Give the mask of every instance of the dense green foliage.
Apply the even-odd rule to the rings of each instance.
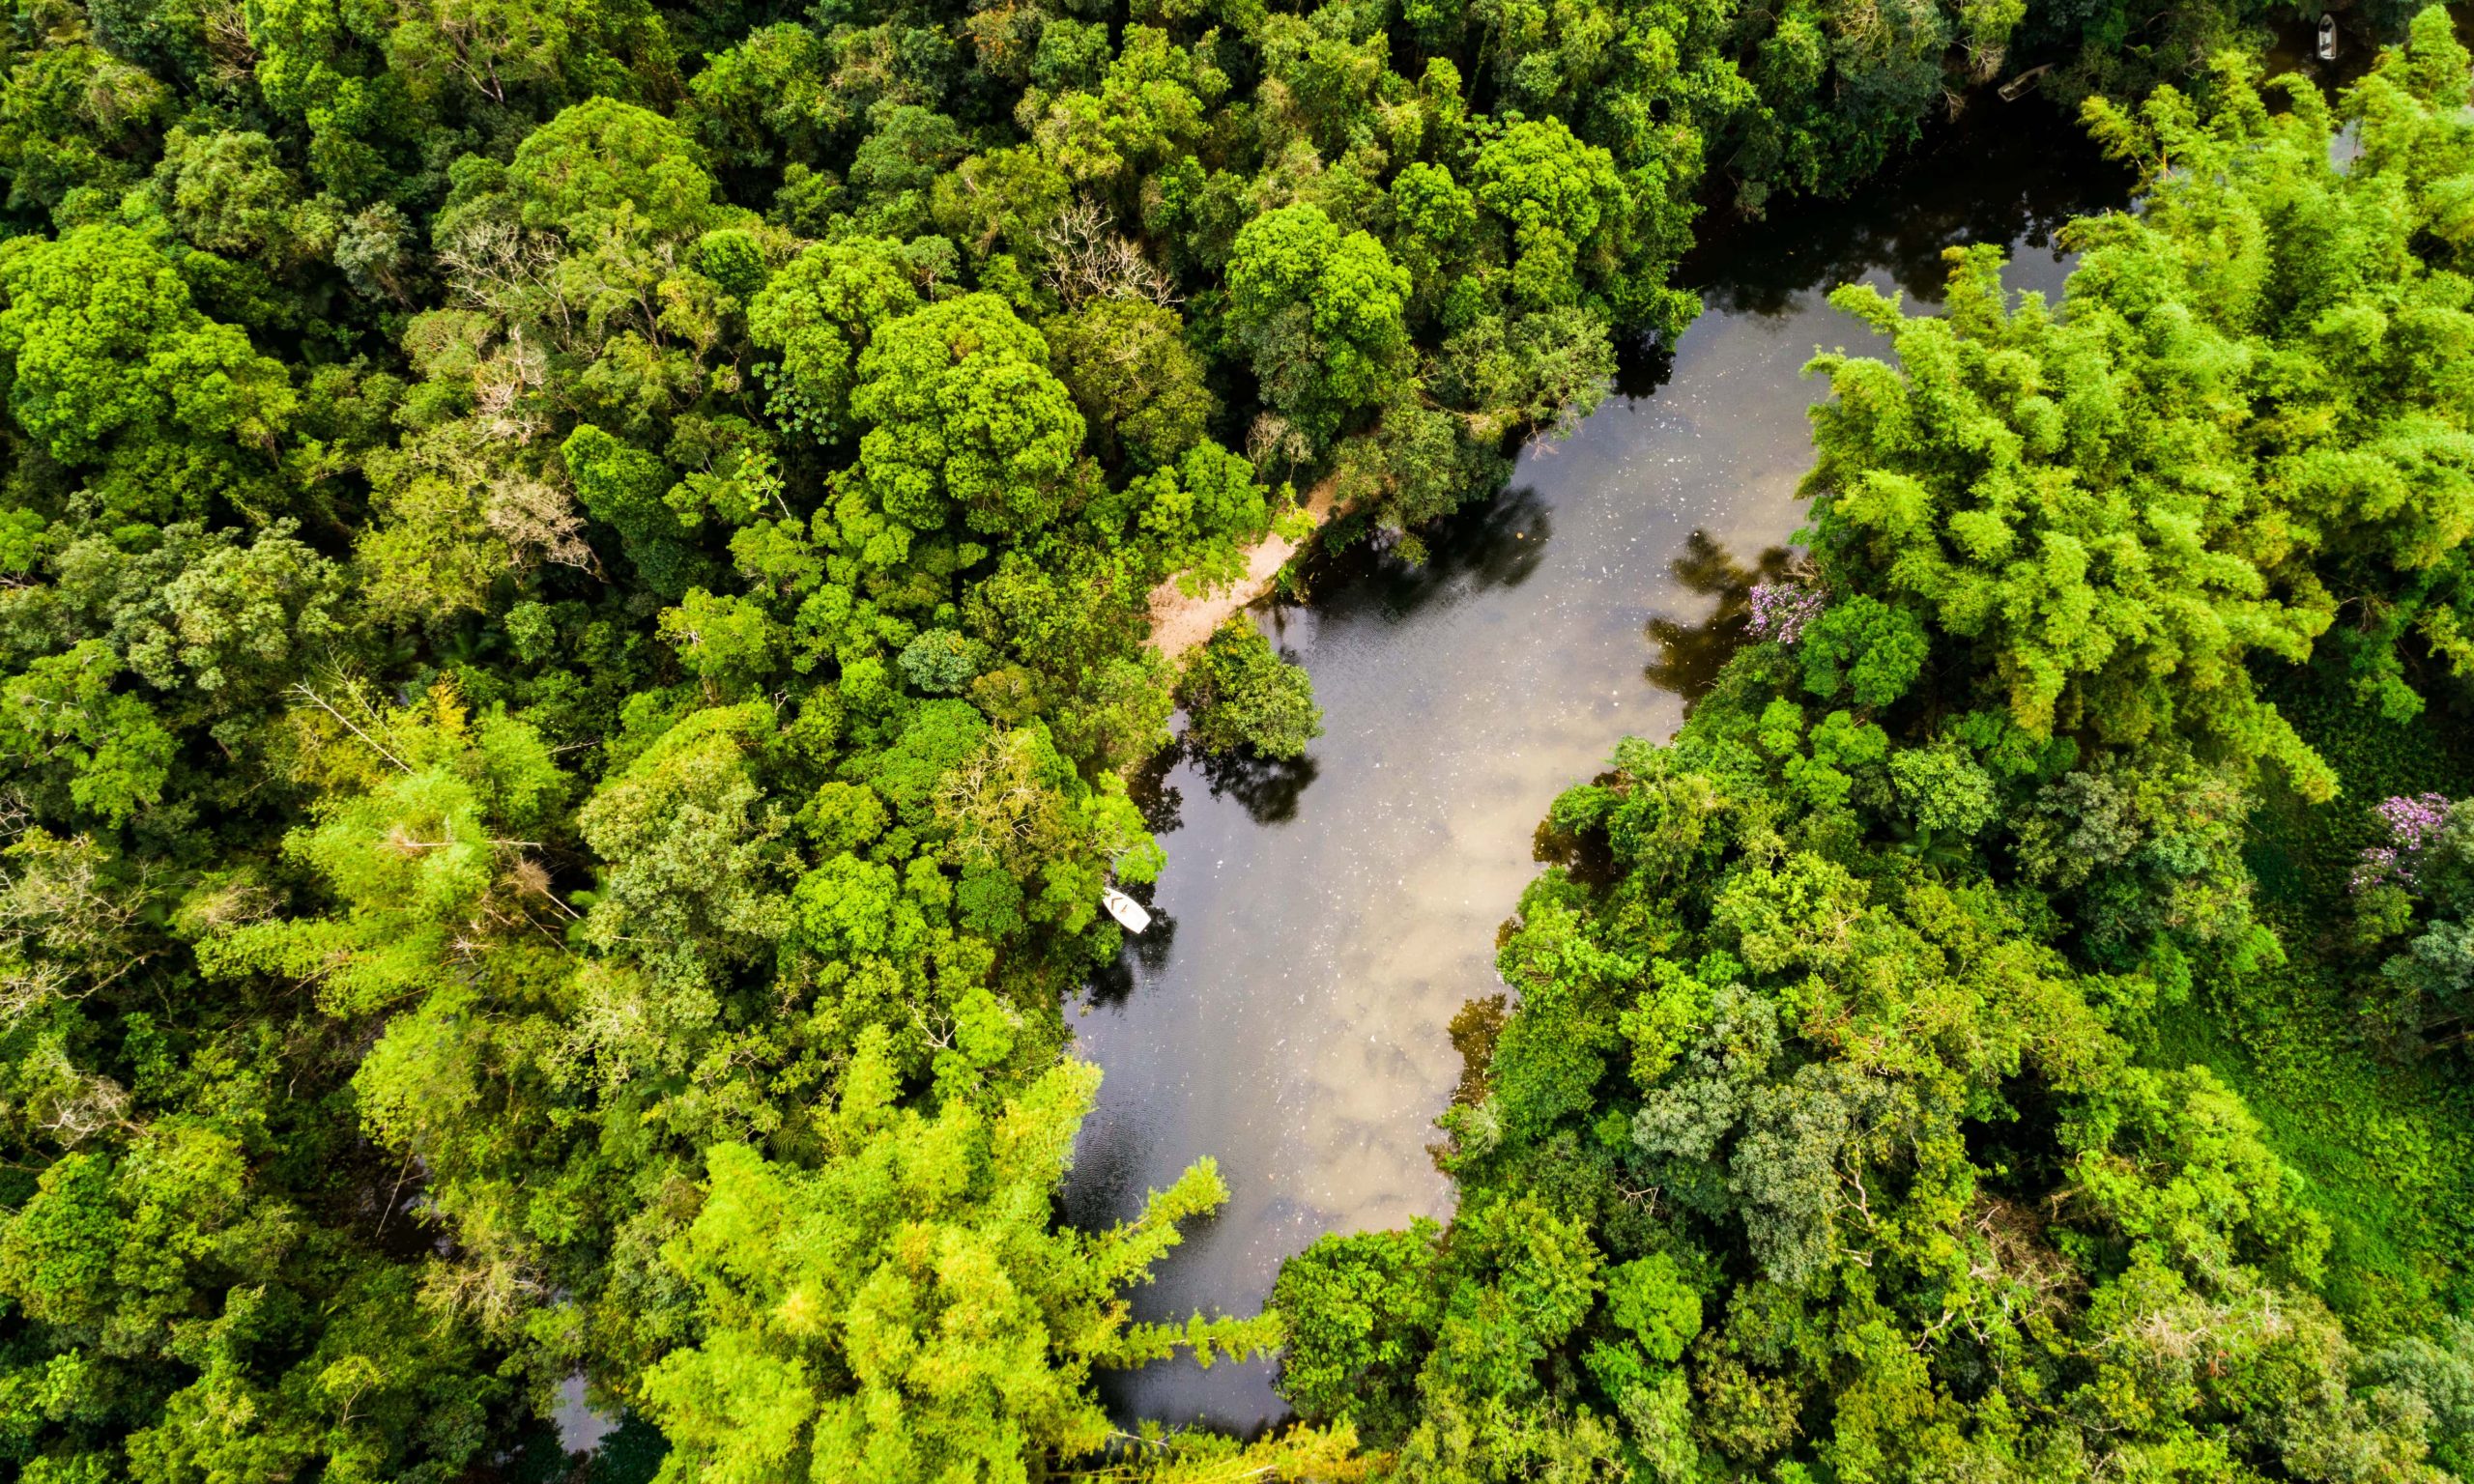
[[[1064,1230],[1050,1209],[1093,1075],[1069,1056],[1058,1000],[1123,947],[1099,894],[1161,867],[1124,778],[1167,744],[1179,675],[1144,640],[1157,585],[1226,578],[1305,484],[1414,556],[1412,528],[1495,487],[1515,440],[1592,408],[1625,341],[1676,333],[1696,309],[1672,277],[1700,204],[1851,188],[2019,39],[2083,89],[2181,71],[2258,8],[2182,6],[2155,38],[2121,6],[1657,3],[820,0],[811,8],[565,0],[16,0],[0,43],[0,1471],[43,1483],[546,1478],[570,1468],[544,1423],[568,1383],[667,1440],[667,1478],[1016,1481],[1092,1471],[1217,1477],[1363,1472],[1348,1422],[1240,1441],[1113,1435],[1087,1383],[1164,1353],[1251,1356],[1281,1341],[1279,1317],[1135,1325],[1123,1293],[1223,1190],[1205,1163],[1111,1233]],[[1909,532],[1826,502],[1832,606],[1797,671],[1856,710],[1764,722],[1823,839],[1856,849],[1881,768],[1939,799],[1914,823],[1945,854],[2003,808],[2084,943],[1986,887],[1883,899],[1886,934],[1944,945],[1959,914],[2055,985],[2069,953],[2129,979],[2208,945],[2265,956],[2228,854],[2254,754],[2325,780],[2240,673],[2246,655],[2298,653],[2355,594],[2376,594],[2346,661],[2394,717],[2420,703],[2416,666],[2462,649],[2462,515],[2416,517],[2456,469],[2460,141],[2424,71],[2373,85],[2377,190],[2318,176],[2286,209],[2359,245],[2328,285],[2243,277],[2294,225],[2226,214],[2262,187],[2246,176],[2147,231],[2222,244],[2188,271],[2223,322],[2188,344],[2128,299],[2104,333],[1970,311],[1994,371],[1953,369],[2012,460],[2057,470],[2042,413],[2003,393],[2043,357],[2106,386],[2251,354],[2289,404],[2237,449],[2204,405],[2170,426],[2274,488],[2282,526],[2235,510],[2085,515],[2088,535],[2163,556],[2148,619],[2056,654],[1952,596],[1997,551],[1907,584],[1871,571]],[[1506,1458],[1608,1453],[1616,1425],[1526,1390],[1609,1295],[1603,1387],[1687,1446],[1681,1375],[1714,1255],[1599,1257],[1586,1213],[1475,1203],[1451,1241],[1375,1238],[1310,1309],[1292,1369],[1318,1418],[1359,1369],[1393,1377],[1354,1420],[1440,1458],[1466,1440],[1409,1385],[1445,1331]],[[1184,676],[1198,746],[1293,755],[1320,726],[1301,676],[1248,629],[1213,641]],[[2176,1239],[2154,1277],[2236,1305],[2320,1272],[2308,1208],[2274,1192]],[[2164,1146],[2225,1099],[2169,1077],[2084,1134],[2080,1156]],[[1913,1127],[1940,1130],[2029,1055],[2002,1006]],[[1844,421],[1829,467],[1938,486],[1917,441]],[[1593,1089],[1579,1061],[1520,1096],[1501,1148],[1537,1148]],[[1767,1196],[1765,1250],[1829,1267],[1798,1170]],[[2163,444],[2089,449],[2092,496],[2137,504]],[[1784,969],[1693,947],[1694,984],[1734,1005]],[[2249,108],[2226,159],[2319,147],[2316,113],[2273,128]],[[1951,742],[1893,758],[1873,715],[1895,704],[1910,730],[1970,707]],[[2394,1351],[2392,1396],[2440,1395],[2446,1348]],[[2102,773],[2044,745],[2122,705]],[[2266,1167],[2233,1116],[2194,1187]],[[2121,1060],[2090,1012],[2063,1024],[2083,1082]],[[2351,1427],[2365,1406],[2333,1391],[2291,1403],[2294,1429]],[[2437,896],[2379,919],[2417,946],[2459,920]],[[1642,1031],[1673,1058],[1712,1056],[1682,1008]],[[2298,1344],[2345,1371],[2344,1336],[2307,1311]],[[2348,347],[2347,382],[2312,381],[2311,335]],[[2124,148],[2207,137],[2167,108]],[[1367,1360],[1316,1360],[1364,1311]],[[2093,854],[2056,832],[2101,812],[2111,843]],[[2446,996],[2389,1013],[2447,1037]],[[1746,1417],[1787,1383],[1742,1369]],[[2123,275],[2159,282],[2124,226]],[[2034,523],[2083,521],[2045,486]]]
[[[1179,686],[1179,699],[1192,714],[1188,741],[1208,753],[1223,754],[1243,748],[1274,759],[1297,758],[1322,730],[1320,713],[1312,700],[1310,683],[1302,670],[1281,658],[1252,622],[1238,617],[1222,626],[1192,659]]]
[[[2136,110],[2091,101],[2090,125],[2144,176],[2143,209],[2073,225],[2082,257],[2059,305],[2003,292],[1998,252],[1954,251],[1946,315],[1916,318],[1868,288],[1836,300],[1887,337],[1896,360],[1823,355],[1806,580],[1755,590],[1747,646],[1669,745],[1625,741],[1602,777],[1559,798],[1498,964],[1518,1007],[1480,1026],[1441,1158],[1461,1191],[1452,1226],[1327,1238],[1284,1267],[1273,1304],[1290,1328],[1280,1385],[1308,1419],[1352,1421],[1411,1480],[1559,1478],[2435,1480],[2473,1470],[2474,1112],[2461,1061],[2468,990],[2468,728],[2474,298],[2462,204],[2474,172],[2468,57],[2435,10],[2334,112],[2305,85],[2272,111],[2240,59],[2213,68],[2204,107],[2168,87]],[[2337,124],[2360,130],[2350,164],[2330,163]]]

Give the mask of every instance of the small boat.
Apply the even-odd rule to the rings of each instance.
[[[2002,102],[2014,102],[2032,89],[2038,79],[2051,69],[2052,64],[2048,63],[2029,69],[2000,85],[1996,92]]]
[[[1103,903],[1113,919],[1130,933],[1139,935],[1149,927],[1152,920],[1151,915],[1138,901],[1114,887],[1104,888],[1102,899]]]
[[[2318,22],[2316,36],[2316,57],[2323,62],[2333,62],[2338,57],[2338,24],[2333,14],[2323,13]]]

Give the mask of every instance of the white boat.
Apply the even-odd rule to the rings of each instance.
[[[1151,914],[1136,900],[1114,887],[1104,888],[1103,903],[1113,919],[1130,933],[1138,935],[1151,925]]]

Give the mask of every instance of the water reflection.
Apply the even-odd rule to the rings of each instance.
[[[1116,958],[1094,973],[1084,989],[1083,1002],[1086,1008],[1120,1008],[1132,994],[1138,978],[1161,974],[1172,959],[1178,926],[1175,916],[1156,901],[1156,887],[1130,885],[1122,888],[1151,912],[1151,924],[1141,935],[1128,937]]]
[[[2056,108],[2033,96],[2006,105],[1988,95],[1973,102],[1958,127],[1943,130],[1864,186],[1847,202],[1797,201],[1759,222],[1718,222],[1706,229],[1683,271],[1710,307],[1733,314],[1784,316],[1805,296],[1869,273],[1883,273],[1913,301],[1941,303],[1948,271],[1941,253],[1953,243],[1998,242],[2057,260],[2057,232],[2073,215],[2124,203],[2122,171],[2098,154]]]
[[[1157,838],[1181,828],[1183,820],[1183,791],[1170,781],[1186,758],[1182,744],[1165,749],[1128,776],[1129,797],[1141,813],[1149,831]]]
[[[1617,368],[1610,389],[1614,397],[1626,401],[1636,401],[1652,395],[1671,379],[1674,366],[1673,349],[1647,339],[1617,346]]]
[[[1719,671],[1747,638],[1752,589],[1758,584],[1785,579],[1794,563],[1793,554],[1785,545],[1765,548],[1750,567],[1741,563],[1706,529],[1695,529],[1687,539],[1683,553],[1670,562],[1670,570],[1682,589],[1715,601],[1707,616],[1691,622],[1660,614],[1646,624],[1647,637],[1657,654],[1644,669],[1644,676],[1654,686],[1681,697],[1688,708],[1712,689]]]
[[[1307,589],[1319,613],[1377,611],[1392,622],[1408,621],[1437,604],[1458,602],[1492,590],[1517,587],[1536,574],[1555,531],[1549,505],[1537,488],[1523,483],[1510,488],[1482,506],[1462,511],[1423,534],[1427,560],[1415,564],[1398,558],[1384,541],[1362,542],[1312,562],[1306,575]],[[1275,633],[1297,606],[1288,604],[1272,614]]]
[[[1234,753],[1204,756],[1196,769],[1215,799],[1226,796],[1239,804],[1256,826],[1282,825],[1297,817],[1299,799],[1319,774],[1319,766],[1310,756],[1281,759]]]
[[[1262,619],[1311,672],[1328,729],[1300,763],[1281,769],[1176,756],[1139,790],[1170,857],[1150,901],[1167,919],[1075,1007],[1079,1047],[1108,1071],[1063,1199],[1068,1219],[1093,1229],[1128,1218],[1196,1157],[1216,1157],[1232,1198],[1132,1297],[1139,1319],[1253,1310],[1268,1293],[1281,1260],[1326,1231],[1390,1226],[1448,1211],[1451,1189],[1427,1157],[1433,1122],[1462,1082],[1462,1042],[1486,1032],[1480,1006],[1502,988],[1493,971],[1494,932],[1537,870],[1538,825],[1558,791],[1596,773],[1624,734],[1669,735],[1741,627],[1744,592],[1801,521],[1798,485],[1809,462],[1808,408],[1827,388],[1798,375],[1818,345],[1866,343],[1863,328],[1827,309],[1821,289],[1855,277],[1933,297],[1944,244],[1991,239],[2025,244],[2014,285],[2056,291],[2064,270],[2048,246],[2051,225],[2070,212],[2119,203],[2123,186],[2055,118],[2035,147],[1980,157],[1942,148],[1855,204],[1718,235],[1690,266],[1711,308],[1671,349],[1626,356],[1630,394],[1612,397],[1565,442],[1524,450],[1508,491],[1431,532],[1424,567],[1364,548],[1310,574],[1311,603],[1280,605]],[[1103,1379],[1103,1395],[1119,1414],[1251,1429],[1279,1413],[1268,1367],[1173,1363]]]

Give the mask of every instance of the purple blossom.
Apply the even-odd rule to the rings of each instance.
[[[2447,798],[2434,791],[2414,797],[2394,796],[2376,806],[2374,812],[2389,827],[2392,837],[2400,848],[2410,852],[2421,850],[2446,822],[2452,806]]]
[[[2391,844],[2364,849],[2350,879],[2349,890],[2356,894],[2387,882],[2411,885],[2420,855],[2433,841],[2449,817],[2452,802],[2438,793],[2428,792],[2418,796],[2392,796],[2374,807],[2373,813],[2388,829]]]
[[[1748,627],[1754,639],[1793,645],[1825,607],[1825,595],[1819,590],[1790,582],[1757,584],[1750,591],[1751,611]]]

